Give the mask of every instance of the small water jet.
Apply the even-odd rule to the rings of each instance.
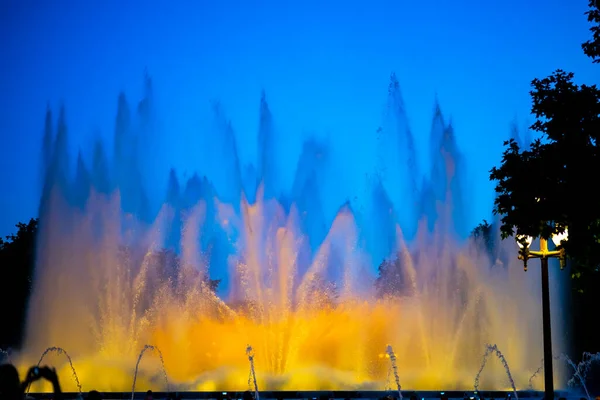
[[[248,358],[250,365],[250,375],[253,382],[254,389],[255,395],[255,400],[259,400],[259,392],[256,377],[254,363],[254,351],[253,349],[249,344],[246,349],[246,354]]]
[[[398,392],[399,398],[399,399],[403,399],[398,371],[397,366],[397,359],[395,354],[391,345],[388,345],[386,349],[386,353],[389,357],[390,359],[391,367],[395,380]]]
[[[133,381],[132,388],[132,394],[131,399],[134,400],[136,382],[140,363],[143,357],[144,353],[148,350],[156,351],[159,357],[161,364],[162,371],[166,386],[167,392],[170,392],[169,382],[166,370],[162,353],[158,347],[151,345],[146,344],[140,352],[137,361],[135,368]]]
[[[554,357],[555,360],[561,360],[566,362],[574,370],[574,374],[567,383],[568,386],[575,386],[577,380],[583,389],[588,400],[592,399],[585,382],[588,373],[592,363],[600,361],[600,353],[595,353],[583,352],[582,359],[577,365],[572,361],[568,355],[562,354]],[[535,371],[529,379],[529,387],[531,391],[533,388],[533,381],[543,370],[543,360],[542,358],[540,367]]]
[[[582,360],[577,364],[576,370],[576,374],[568,381],[568,385],[573,384],[575,378],[578,376],[589,398],[592,398],[589,394],[585,385],[585,381],[590,368],[592,363],[600,362],[600,352],[594,353],[584,352],[582,356]]]
[[[63,348],[54,346],[52,347],[48,347],[42,354],[37,364],[38,368],[40,366],[43,360],[48,353],[52,352],[56,352],[57,355],[64,355],[67,359],[71,369],[73,377],[80,395],[82,394],[82,387],[70,356]],[[26,392],[28,394],[30,389],[30,385],[29,385]]]
[[[529,391],[530,390],[534,390],[533,387],[533,380],[543,371],[544,367],[543,364],[544,360],[542,357],[540,367],[533,373],[529,379],[528,384]],[[554,360],[558,360],[561,359],[561,356],[554,356]]]
[[[481,366],[475,378],[474,383],[474,389],[475,393],[479,393],[479,384],[480,376],[482,372],[486,365],[489,355],[493,353],[496,355],[501,362],[506,372],[508,378],[516,400],[518,400],[518,395],[514,380],[511,373],[508,363],[506,359],[502,353],[495,344],[493,345],[487,344],[485,354],[484,354]]]

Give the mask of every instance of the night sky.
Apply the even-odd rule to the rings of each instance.
[[[182,176],[197,171],[208,174],[219,165],[206,154],[212,100],[220,100],[236,131],[242,164],[255,161],[260,91],[265,89],[279,135],[277,156],[285,179],[290,182],[303,139],[311,135],[328,139],[334,149],[333,162],[342,173],[336,183],[347,196],[361,196],[354,182],[375,164],[374,136],[382,120],[390,72],[397,73],[417,145],[421,170],[429,165],[427,148],[434,101],[437,95],[445,116],[452,118],[460,148],[467,159],[471,213],[468,217],[473,225],[492,214],[493,185],[488,181],[488,170],[500,160],[502,141],[508,138],[511,121],[524,127],[531,123],[529,90],[532,78],[547,76],[558,67],[576,74],[576,82],[599,83],[598,68],[582,53],[580,44],[589,38],[589,26],[583,13],[587,10],[587,0],[423,1],[229,1],[56,1],[0,0],[0,168],[4,176],[0,188],[0,235],[11,233],[15,224],[36,215],[39,192],[39,157],[46,104],[57,110],[61,101],[66,105],[71,152],[88,148],[99,135],[110,146],[119,91],[124,90],[133,103],[141,98],[145,68],[153,77],[161,131],[159,165],[164,166],[164,176],[156,177],[157,185],[165,185],[169,167],[174,166]]]

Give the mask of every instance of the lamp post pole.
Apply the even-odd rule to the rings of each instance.
[[[541,257],[541,274],[542,296],[543,332],[544,362],[545,400],[553,400],[554,396],[553,375],[553,356],[552,345],[551,322],[549,276],[549,267],[548,256],[544,257]],[[540,250],[543,252],[548,252],[547,247],[547,241],[544,239],[540,239]]]
[[[565,253],[563,249],[549,252],[547,239],[540,238],[540,251],[533,251],[528,248],[533,238],[528,238],[518,246],[522,247],[519,253],[519,259],[523,260],[525,272],[527,269],[527,260],[533,258],[539,258],[541,262],[542,307],[544,370],[544,375],[545,391],[544,400],[554,400],[553,361],[551,325],[550,293],[549,280],[549,258],[559,258],[561,269],[565,267]],[[557,238],[559,244],[561,238]]]

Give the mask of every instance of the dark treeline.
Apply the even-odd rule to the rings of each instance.
[[[3,285],[0,289],[0,314],[2,329],[0,329],[0,348],[20,347],[23,336],[25,319],[28,299],[31,293],[35,261],[35,254],[38,224],[38,219],[32,219],[27,223],[18,223],[16,234],[8,235],[5,240],[0,237],[0,281]]]

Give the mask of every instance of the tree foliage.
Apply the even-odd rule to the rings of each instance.
[[[478,243],[482,245],[488,252],[488,253],[492,254],[494,245],[493,225],[484,219],[482,222],[473,229],[470,236]]]
[[[593,38],[581,45],[585,54],[592,59],[594,63],[600,63],[600,0],[589,0],[589,6],[590,10],[586,13],[588,22],[592,23],[590,30]]]
[[[0,348],[20,345],[24,326],[24,318],[27,307],[27,303],[32,286],[35,258],[35,247],[38,224],[38,219],[32,219],[27,223],[17,223],[17,234],[11,234],[4,240],[0,239],[0,281],[4,284],[0,292],[0,312],[2,329],[0,331]]]
[[[406,268],[405,264],[407,259],[406,254],[399,252],[396,256],[391,259],[386,259],[380,264],[378,269],[379,273],[375,283],[376,293],[379,298],[396,297],[401,297],[410,296],[414,294],[413,282]]]
[[[579,277],[582,270],[595,270],[600,263],[600,208],[597,203],[597,185],[592,178],[600,169],[600,153],[598,140],[600,135],[600,90],[594,85],[576,85],[573,73],[558,70],[548,77],[532,80],[532,113],[537,120],[530,128],[541,136],[527,149],[521,149],[515,140],[507,141],[500,166],[492,168],[489,179],[496,181],[496,195],[494,212],[501,215],[501,237],[506,238],[515,234],[547,238],[568,228],[569,240],[564,243],[565,250],[573,261],[574,277]],[[586,54],[598,63],[598,46],[600,42],[600,14],[598,0],[591,0],[588,20],[596,24],[591,29],[594,38],[582,46]]]
[[[537,119],[531,128],[541,134],[541,138],[534,141],[529,149],[521,150],[515,140],[507,141],[501,164],[491,170],[490,179],[497,181],[496,189],[495,212],[501,215],[501,230],[503,238],[516,234],[548,238],[553,234],[561,233],[568,226],[569,239],[564,245],[570,257],[576,261],[577,266],[595,266],[600,260],[596,255],[600,238],[600,209],[596,201],[596,185],[590,180],[592,173],[600,169],[600,157],[598,142],[600,131],[600,91],[594,86],[573,84],[573,74],[559,70],[547,78],[533,80],[531,93],[533,102],[532,112]]]

